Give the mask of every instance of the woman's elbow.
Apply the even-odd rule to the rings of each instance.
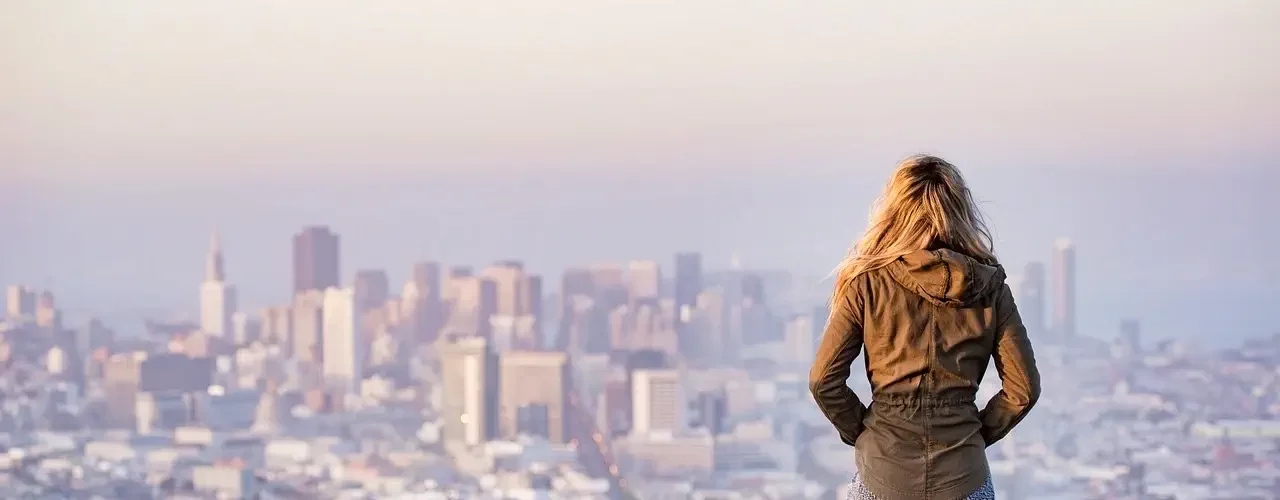
[[[809,391],[815,400],[820,402],[831,393],[832,388],[831,381],[832,377],[827,374],[825,370],[816,367],[810,372],[809,383]]]

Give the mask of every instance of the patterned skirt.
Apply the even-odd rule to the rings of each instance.
[[[847,500],[878,500],[863,483],[859,474],[855,473],[847,496]],[[995,500],[995,492],[992,480],[989,476],[986,481],[976,490],[968,495],[964,500]]]

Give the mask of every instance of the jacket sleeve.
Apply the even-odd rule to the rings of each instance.
[[[838,431],[843,442],[853,446],[863,429],[863,418],[867,409],[846,382],[850,374],[852,365],[863,345],[861,295],[851,286],[848,293],[840,293],[833,301],[831,312],[811,369],[809,378],[811,394],[822,412]]]
[[[1006,284],[999,300],[1002,307],[998,307],[1004,319],[998,323],[992,357],[1002,383],[1002,389],[989,400],[985,408],[980,412],[981,432],[987,446],[991,446],[1005,436],[1026,416],[1037,401],[1041,392],[1040,377],[1027,331],[1020,317],[1010,289]]]

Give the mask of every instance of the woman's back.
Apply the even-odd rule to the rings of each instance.
[[[1039,378],[1027,336],[1001,268],[992,258],[976,258],[936,240],[842,279],[832,298],[832,313],[810,376],[812,395],[847,444],[855,445],[859,478],[878,500],[929,498],[943,500],[964,499],[990,480],[984,449],[1004,436],[1024,417],[1039,396]],[[868,409],[846,385],[852,361],[865,350],[867,374],[874,392]],[[994,359],[1004,387],[980,412],[974,398],[989,362]]]

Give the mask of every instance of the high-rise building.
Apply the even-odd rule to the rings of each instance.
[[[285,348],[287,352],[292,352],[293,330],[293,313],[289,307],[268,307],[262,309],[259,314],[261,328],[260,337],[266,343],[279,345]]]
[[[36,291],[21,285],[10,285],[7,289],[5,313],[7,317],[12,318],[31,316],[35,314],[36,306],[36,299],[37,295]]]
[[[600,315],[596,313],[595,286],[592,271],[586,267],[568,268],[562,276],[559,298],[559,324],[557,338],[557,349],[573,352],[586,352],[588,341],[593,331],[593,318]]]
[[[443,288],[450,298],[448,305],[448,320],[444,333],[451,335],[476,335],[488,338],[492,330],[491,321],[497,310],[497,287],[493,281],[479,276],[470,275],[468,276],[451,276],[445,283]]]
[[[636,260],[629,263],[627,275],[627,285],[630,301],[634,303],[639,300],[656,298],[660,296],[662,278],[659,264],[652,260]]]
[[[326,385],[352,393],[358,393],[359,384],[363,377],[363,368],[366,340],[360,334],[358,309],[354,289],[332,287],[325,290],[323,306],[323,374]]]
[[[353,286],[356,297],[358,307],[361,311],[384,307],[390,294],[388,275],[385,270],[377,269],[364,269],[356,272],[353,282]]]
[[[1017,288],[1013,290],[1016,296],[1017,304],[1024,324],[1033,335],[1041,333],[1045,329],[1046,312],[1046,279],[1044,265],[1039,262],[1030,262],[1026,266]]]
[[[519,348],[528,349],[540,348],[544,346],[541,333],[542,297],[542,280],[540,276],[528,274],[521,262],[510,260],[496,262],[482,271],[480,275],[495,284],[496,304],[495,315],[505,318],[503,322],[529,325],[515,332],[514,344]]]
[[[309,226],[293,236],[294,294],[310,290],[322,291],[330,287],[339,286],[341,282],[340,273],[340,240],[338,235],[325,226]]]
[[[486,339],[479,337],[462,337],[447,341],[440,347],[440,356],[443,396],[441,414],[442,422],[442,438],[446,441],[476,446],[490,439],[497,433],[497,411],[499,372],[498,362]]]
[[[437,339],[446,317],[442,276],[442,265],[437,262],[425,261],[414,264],[410,278],[403,287],[400,299],[400,310],[402,327],[406,329],[408,338],[420,343],[431,343]]]
[[[678,369],[651,369],[649,370],[636,370],[632,375],[632,433],[640,435],[656,432],[682,433],[687,427],[685,390]]]
[[[693,310],[696,305],[698,295],[702,292],[702,257],[700,253],[689,252],[675,254],[675,289],[674,293],[678,318],[678,320],[682,326],[690,321]]]
[[[687,359],[703,364],[713,364],[734,359],[728,349],[737,347],[725,344],[725,340],[727,309],[722,291],[719,287],[707,289],[698,294],[688,327],[681,332],[679,342],[681,352]]]
[[[232,331],[232,316],[237,312],[236,291],[234,287],[226,282],[225,268],[219,236],[216,232],[212,235],[210,251],[207,258],[205,278],[201,286],[200,301],[201,311],[200,316],[201,330],[211,335],[222,337],[230,335]]]
[[[36,325],[40,327],[57,329],[61,329],[61,312],[57,307],[55,298],[52,292],[46,290],[40,293],[36,300],[35,319]]]
[[[555,443],[567,442],[570,438],[570,420],[569,397],[571,375],[568,355],[562,352],[546,351],[511,351],[500,354],[500,371],[498,423],[501,437],[513,437],[519,430],[520,408],[541,406],[546,409],[547,439]]]
[[[1076,250],[1074,244],[1065,237],[1056,241],[1053,256],[1053,292],[1054,308],[1053,313],[1055,334],[1065,339],[1073,338],[1076,334],[1077,321],[1076,298]]]
[[[309,290],[295,296],[291,309],[291,319],[293,335],[291,344],[293,356],[298,360],[311,363],[322,363],[323,356],[324,319],[323,315],[324,303],[324,292],[316,290]]]
[[[141,367],[146,358],[145,352],[128,352],[111,355],[103,365],[103,386],[106,402],[104,426],[111,428],[126,428],[131,429],[136,426],[136,401],[141,385]]]

